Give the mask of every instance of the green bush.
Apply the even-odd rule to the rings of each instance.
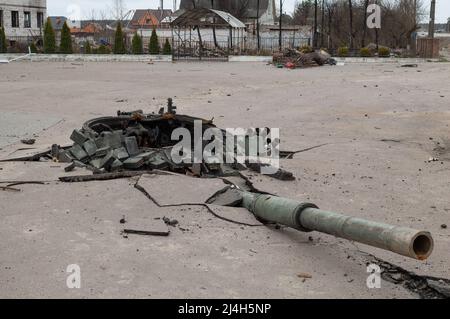
[[[160,49],[159,44],[158,37],[155,29],[153,29],[152,32],[150,39],[149,48],[149,53],[152,54],[158,54],[160,53]]]
[[[6,36],[4,28],[2,28],[4,27],[0,28],[0,53],[6,53],[8,48]]]
[[[349,54],[349,48],[347,47],[339,47],[338,50],[338,56],[341,57],[347,57]]]
[[[305,45],[299,48],[300,53],[301,52],[304,53],[310,53],[314,52],[313,48],[311,46]]]
[[[372,56],[372,54],[369,48],[365,47],[363,48],[361,48],[360,51],[360,56],[363,57],[368,57]]]
[[[135,54],[142,54],[143,52],[143,45],[142,38],[136,33],[135,33],[132,40],[132,53]]]
[[[113,50],[114,54],[125,54],[126,52],[124,39],[124,35],[122,29],[121,23],[118,23],[116,30],[115,37],[114,48]]]
[[[171,55],[172,53],[172,49],[170,43],[168,39],[166,39],[163,49],[163,54],[166,55]]]
[[[52,26],[50,17],[49,19],[48,17],[44,27],[44,53],[49,54],[55,53],[56,51],[56,46],[55,33]]]
[[[32,54],[33,53],[38,53],[38,50],[35,43],[33,42],[32,42],[29,47]]]
[[[91,45],[90,47],[90,43],[91,42],[87,41],[85,43],[84,49],[84,53],[87,54],[91,54],[92,52]]]
[[[60,47],[59,52],[65,54],[72,54],[73,52],[72,42],[71,33],[69,28],[67,24],[67,22],[65,22],[62,28],[61,32],[61,36]]]
[[[378,52],[378,56],[381,57],[389,57],[391,52],[390,53],[390,49],[386,47],[379,47]]]
[[[103,45],[100,45],[98,49],[96,51],[97,54],[111,54],[111,49],[109,47],[102,44]]]

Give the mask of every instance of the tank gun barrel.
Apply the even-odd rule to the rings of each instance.
[[[420,260],[425,260],[431,255],[434,244],[433,238],[429,232],[417,230],[405,227],[395,226],[327,211],[319,209],[316,205],[308,203],[303,203],[293,200],[270,195],[243,192],[243,206],[253,213],[258,219],[268,222],[273,222],[306,232],[316,231],[383,249],[408,257]]]

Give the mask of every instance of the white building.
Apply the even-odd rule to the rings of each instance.
[[[43,30],[47,12],[47,7],[46,0],[0,0],[0,27],[4,27],[6,36],[11,41],[16,41],[22,38],[35,37],[39,36]]]

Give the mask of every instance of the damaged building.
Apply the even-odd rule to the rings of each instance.
[[[247,24],[253,24],[255,20],[257,20],[259,13],[259,18],[260,24],[269,25],[274,25],[276,18],[276,8],[274,0],[260,0],[262,1],[252,0],[248,1],[236,0],[229,1],[219,0],[213,1],[214,5],[208,0],[200,0],[196,1],[186,0],[181,0],[180,6],[180,10],[187,10],[195,8],[200,8],[213,9],[228,12]],[[258,1],[259,3],[259,9],[258,6]]]
[[[0,2],[0,28],[4,26],[6,37],[12,46],[14,46],[16,42],[30,42],[30,40],[41,37],[44,26],[44,22],[47,14],[47,0],[5,0]]]

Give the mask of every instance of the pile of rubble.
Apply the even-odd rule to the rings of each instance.
[[[294,68],[300,68],[316,66],[322,66],[326,64],[336,65],[336,61],[326,52],[322,50],[314,52],[304,52],[294,49],[287,48],[280,52],[273,54],[273,60],[274,64],[279,67]]]
[[[51,159],[57,162],[70,163],[65,169],[68,173],[77,167],[87,168],[95,174],[129,171],[141,171],[162,170],[194,176],[204,177],[233,176],[239,175],[239,171],[249,169],[258,172],[268,164],[249,162],[242,164],[237,162],[231,163],[208,163],[204,161],[200,163],[180,163],[172,159],[172,151],[177,142],[171,140],[172,131],[178,128],[187,128],[191,133],[191,137],[195,136],[194,125],[196,121],[201,121],[203,132],[209,128],[216,128],[211,121],[193,117],[177,114],[170,98],[169,100],[167,112],[162,108],[158,114],[144,114],[141,110],[132,112],[119,112],[117,117],[105,117],[91,120],[85,123],[82,129],[73,131],[70,138],[74,143],[71,147],[61,147],[57,145],[53,145],[51,152],[47,154],[41,154],[44,159]],[[272,177],[284,180],[294,180],[292,173],[279,169]],[[221,130],[224,141],[227,137],[226,132]],[[35,158],[31,160],[40,160],[40,158]]]

